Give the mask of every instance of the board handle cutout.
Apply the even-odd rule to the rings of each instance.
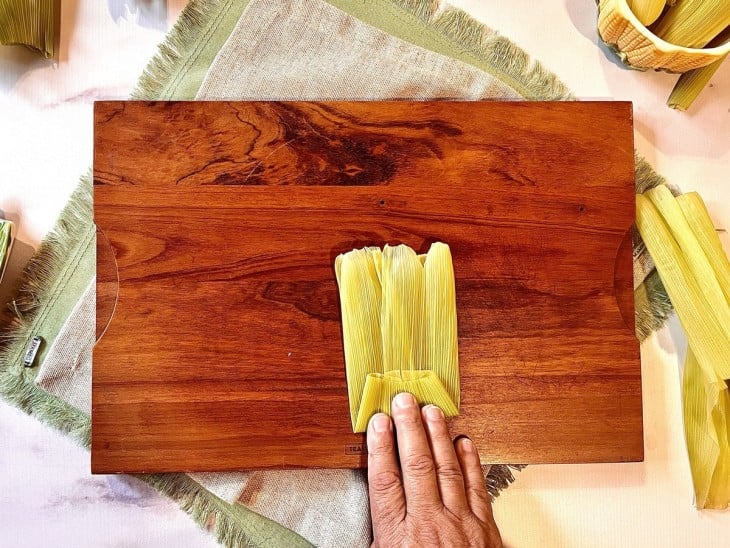
[[[96,275],[97,279],[96,292],[96,343],[102,338],[112,320],[118,299],[119,289],[119,273],[114,249],[104,232],[97,225],[96,230]]]

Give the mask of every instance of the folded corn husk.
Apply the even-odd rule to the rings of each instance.
[[[730,265],[702,200],[696,193],[688,193],[675,198],[666,187],[660,186],[637,197],[637,226],[653,259],[686,334],[689,346],[683,374],[683,409],[685,434],[695,493],[695,503],[700,508],[722,509],[730,505],[730,448],[728,444],[730,397],[728,390],[730,375]]]
[[[337,257],[335,267],[341,303],[344,348],[351,419],[354,432],[364,432],[373,413],[381,412],[390,413],[390,404],[394,395],[406,391],[412,393],[421,404],[431,403],[440,406],[447,417],[457,415],[459,408],[459,378],[454,274],[449,247],[442,243],[434,243],[426,255],[419,255],[405,245],[381,249],[373,247],[352,251]]]
[[[53,57],[55,53],[59,27],[60,5],[60,0],[0,0],[0,44],[7,45],[24,45],[38,52],[45,57]]]

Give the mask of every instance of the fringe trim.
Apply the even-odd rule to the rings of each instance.
[[[90,448],[90,421],[88,416],[66,403],[37,387],[32,381],[3,369],[0,373],[0,395],[8,402],[28,414],[36,417],[43,422],[68,435],[83,447]],[[0,367],[5,367],[5,355],[0,357]]]
[[[500,35],[461,10],[448,6],[441,10],[441,3],[436,0],[390,0],[397,6],[419,19],[427,26],[431,26],[454,43],[462,47],[476,57],[491,65],[490,72],[512,87],[526,99],[543,101],[552,100],[574,100],[575,98],[566,86],[550,71],[507,38]]]
[[[643,283],[636,288],[635,293],[635,329],[637,338],[642,342],[653,333],[661,328],[671,315],[673,311],[673,307],[656,268],[646,278]]]
[[[491,466],[486,478],[486,484],[488,492],[493,500],[516,479],[512,471],[522,471],[527,465],[519,464],[498,464]]]
[[[298,534],[244,507],[236,508],[216,497],[185,474],[156,474],[135,476],[146,482],[160,493],[175,501],[200,527],[210,532],[223,547],[236,548],[244,546],[266,546],[275,541],[292,548],[313,546]],[[265,524],[278,526],[285,535],[273,539],[254,529],[255,538],[248,533],[248,529],[242,528],[240,522],[236,517],[237,510],[255,515]]]
[[[219,8],[225,0],[191,0],[184,9],[163,42],[158,46],[158,51],[147,65],[130,97],[133,100],[164,100],[163,93],[173,78],[176,78],[179,72],[198,45],[198,38],[203,28],[208,25],[219,12]]]
[[[54,228],[44,239],[24,269],[16,299],[10,303],[10,316],[0,335],[0,394],[9,402],[28,414],[37,416],[42,421],[69,435],[87,449],[90,444],[90,424],[88,416],[64,402],[40,389],[30,380],[26,378],[24,368],[20,362],[20,357],[31,336],[32,325],[42,304],[47,301],[68,258],[79,244],[93,219],[92,185],[91,174],[81,176],[79,185],[62,211]]]
[[[662,184],[666,184],[665,178],[655,172],[649,163],[642,156],[635,152],[635,188],[637,194],[641,194],[653,188]]]
[[[67,258],[78,245],[93,219],[92,179],[90,173],[81,177],[79,185],[62,211],[55,227],[44,239],[37,250],[24,269],[21,278],[22,282],[17,292],[17,296],[10,304],[11,315],[9,323],[0,335],[0,375],[14,366],[8,361],[14,358],[21,349],[16,349],[16,354],[9,350],[29,340],[29,331],[38,309],[47,298],[55,285],[55,281],[66,262]]]

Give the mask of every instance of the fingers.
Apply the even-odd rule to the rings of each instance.
[[[460,463],[465,483],[466,496],[469,506],[476,517],[485,523],[493,522],[491,501],[489,499],[478,453],[472,441],[466,437],[462,437],[455,441],[457,457]]]
[[[396,431],[403,481],[403,485],[409,514],[417,514],[422,511],[428,511],[442,507],[436,480],[435,466],[426,434],[422,422],[419,407],[414,397],[407,393],[397,394],[393,401],[392,413]]]
[[[375,536],[380,536],[383,531],[391,530],[406,517],[406,504],[395,446],[393,429],[390,417],[382,413],[378,413],[371,418],[367,432],[368,462],[368,485],[372,520]]]
[[[446,422],[444,415],[441,409],[433,405],[427,405],[422,410],[422,416],[427,428],[427,433],[435,465],[437,482],[444,506],[458,517],[464,517],[471,513],[466,497],[464,479],[461,466],[456,454]]]

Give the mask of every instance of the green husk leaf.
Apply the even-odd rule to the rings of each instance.
[[[667,101],[667,105],[671,108],[684,111],[689,108],[709,82],[722,63],[728,56],[727,54],[720,59],[703,67],[686,72],[680,76]]]

